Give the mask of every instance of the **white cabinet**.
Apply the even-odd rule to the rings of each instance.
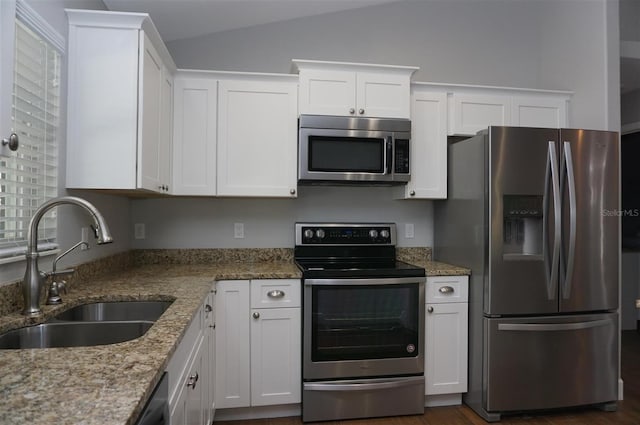
[[[427,198],[438,199],[447,198],[447,94],[444,90],[437,91],[430,88],[417,87],[412,91],[411,102],[411,121],[412,119],[410,162],[411,179],[406,186],[399,186],[400,198],[411,199],[422,199]]]
[[[169,362],[166,371],[168,375],[170,424],[175,425],[199,425],[204,423],[205,419],[213,415],[210,411],[211,404],[209,400],[210,395],[211,371],[209,364],[208,337],[206,324],[211,322],[211,308],[209,296],[196,314],[194,319],[188,327],[183,338]]]
[[[67,150],[67,174],[66,183],[68,188],[133,190],[141,189],[168,194],[170,186],[170,163],[172,102],[171,75],[175,70],[175,65],[147,14],[94,11],[67,10],[69,21],[69,51],[68,55],[69,75],[68,95]]]
[[[454,92],[451,99],[453,111],[450,133],[460,135],[474,135],[480,130],[485,129],[489,126],[493,125],[500,126],[509,125],[511,121],[510,116],[511,111],[508,96],[495,94],[470,94],[462,92]]]
[[[271,81],[266,77],[264,80],[220,80],[218,90],[217,167],[217,195],[224,196],[289,197],[296,197],[297,187],[297,85],[295,80],[283,81]]]
[[[512,109],[511,113],[512,125],[516,126],[535,127],[543,127],[560,128],[568,126],[568,96],[556,95],[552,94],[533,94],[512,96]]]
[[[460,87],[450,86],[449,119],[449,135],[474,135],[479,131],[492,125],[503,126],[518,126],[552,128],[559,128],[568,126],[568,109],[571,92],[492,87],[480,87],[466,86]]]
[[[249,307],[250,300],[249,281],[243,280],[236,281],[220,281],[216,283],[216,304],[214,308],[216,328],[215,359],[215,401],[217,409],[245,407],[250,405],[250,316]]]
[[[208,424],[212,424],[215,414],[215,326],[215,313],[213,310],[215,303],[216,290],[214,284],[207,298],[207,301],[204,307],[203,332],[203,363],[202,368],[203,378],[203,394],[202,403],[204,423]]]
[[[301,114],[337,115],[348,115],[369,117],[410,118],[410,75],[419,68],[410,67],[299,60],[294,60],[294,66],[299,70],[300,85],[299,108]]]
[[[450,404],[461,404],[461,393],[467,392],[468,326],[468,276],[437,276],[427,278],[426,291],[426,309],[425,330],[426,334],[425,367],[425,405],[430,406]]]
[[[216,409],[300,403],[301,371],[301,334],[300,281],[296,279],[278,279],[274,280],[246,280],[217,282],[216,307]]]
[[[217,79],[211,78],[197,78],[190,76],[188,72],[179,71],[175,79],[174,137],[173,152],[173,183],[172,194],[177,195],[200,196],[216,196],[216,142],[217,120]]]

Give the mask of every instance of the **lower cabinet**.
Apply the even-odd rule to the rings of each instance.
[[[169,381],[169,409],[171,425],[195,425],[210,424],[213,420],[214,409],[213,396],[213,361],[211,357],[211,339],[214,335],[213,306],[214,294],[210,293],[187,330],[184,337],[170,361],[167,370]]]
[[[461,403],[461,394],[467,391],[468,331],[468,276],[436,276],[427,278],[426,295],[425,341],[426,345],[425,356],[425,405],[432,406]]]
[[[242,280],[217,282],[215,313],[216,330],[215,387],[215,405],[217,409],[301,403],[301,330],[300,281],[296,279],[278,279],[274,280]]]

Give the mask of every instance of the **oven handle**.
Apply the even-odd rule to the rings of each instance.
[[[324,279],[304,279],[304,286],[343,286],[366,285],[386,285],[401,284],[422,283],[426,283],[426,277],[404,277],[400,278],[358,278]]]
[[[304,383],[303,388],[305,390],[320,391],[352,391],[375,390],[397,388],[408,386],[417,385],[424,383],[424,376],[416,376],[407,378],[384,380],[375,380],[375,383],[370,380],[346,381],[337,381],[318,383]]]

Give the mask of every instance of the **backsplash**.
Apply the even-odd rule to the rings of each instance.
[[[134,250],[117,254],[74,266],[75,273],[66,279],[68,288],[72,289],[75,282],[88,281],[95,277],[117,272],[136,266],[159,264],[191,264],[251,262],[292,262],[294,249],[289,248],[222,248],[218,249],[158,249]],[[20,311],[23,305],[21,286],[21,280],[0,287],[0,315],[6,315]],[[419,263],[432,260],[432,249],[428,247],[396,247],[396,255],[399,260],[411,263]],[[44,290],[41,299],[41,303],[45,302],[46,295]]]

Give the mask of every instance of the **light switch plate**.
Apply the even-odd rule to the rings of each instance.
[[[145,223],[135,223],[134,226],[134,238],[137,239],[145,239],[146,235]]]
[[[234,223],[234,238],[244,238],[244,223]]]
[[[414,224],[412,223],[406,223],[405,226],[405,238],[409,238],[408,239],[414,238]]]

